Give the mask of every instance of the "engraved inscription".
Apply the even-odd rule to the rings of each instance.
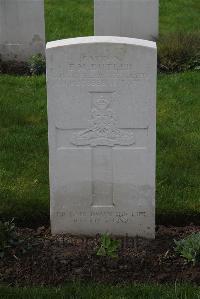
[[[136,83],[141,81],[141,79],[139,77],[131,78],[122,79],[124,78],[118,78],[110,77],[106,79],[102,78],[96,78],[92,77],[92,78],[84,76],[84,78],[80,78],[64,80],[65,82],[66,80],[66,86],[69,87],[77,87],[82,86],[95,87],[93,86],[106,87],[117,88],[119,85],[120,84],[124,86],[128,86],[135,85]]]
[[[117,127],[117,118],[114,112],[111,107],[112,97],[113,92],[96,92],[92,93],[93,99],[92,103],[91,116],[91,124],[90,128],[82,132],[77,133],[72,136],[71,143],[75,145],[80,146],[89,145],[93,147],[98,146],[107,146],[112,147],[117,145],[126,146],[133,145],[135,142],[134,136],[132,132],[125,133],[125,132]]]
[[[107,223],[111,222],[117,224],[124,224],[128,223],[132,220],[131,219],[140,217],[143,218],[148,216],[146,211],[117,211],[95,211],[85,212],[79,211],[81,212],[67,211],[64,212],[62,211],[56,213],[56,217],[60,218],[64,217],[68,217],[75,223],[83,223],[87,222],[94,223],[100,223],[102,222]]]

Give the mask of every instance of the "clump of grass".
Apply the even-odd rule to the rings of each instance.
[[[27,251],[32,249],[32,246],[28,239],[27,240],[23,239],[21,239],[17,233],[17,230],[14,222],[14,218],[10,221],[6,221],[0,220],[0,259],[2,259],[5,255],[10,254],[15,258],[18,259],[16,255],[21,254],[25,254]]]
[[[15,225],[13,219],[11,221],[7,221],[7,222],[0,221],[0,258],[2,258],[5,254],[8,249],[15,245],[18,241],[18,240],[15,229]]]
[[[194,233],[190,235],[184,239],[177,241],[176,240],[174,241],[176,245],[175,251],[189,263],[193,263],[193,265],[200,262],[200,232],[198,233]]]
[[[187,33],[181,32],[183,33],[172,33],[161,37],[158,43],[158,66],[160,71],[172,73],[173,72],[179,72],[189,70],[200,69],[200,32],[192,33]]]
[[[0,56],[0,74],[22,75],[40,75],[45,74],[46,70],[46,61],[44,56],[40,54],[36,54],[36,55],[31,56],[29,60],[27,62],[23,61],[19,61],[11,60],[13,61],[2,60],[1,55]]]
[[[46,62],[44,56],[40,54],[35,54],[37,55],[34,55],[30,58],[28,62],[30,73],[32,75],[40,75],[45,73],[46,69]]]

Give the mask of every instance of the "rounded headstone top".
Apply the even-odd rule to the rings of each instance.
[[[81,44],[94,44],[103,43],[122,44],[126,44],[144,47],[152,48],[156,49],[156,43],[152,41],[145,40],[132,38],[127,37],[109,36],[90,36],[86,37],[80,37],[67,39],[59,40],[48,42],[46,48],[48,49],[66,46]]]

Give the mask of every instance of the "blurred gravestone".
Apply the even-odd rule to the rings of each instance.
[[[47,79],[48,101],[49,144],[50,166],[51,212],[51,225],[53,233],[93,234],[107,232],[119,235],[154,237],[155,227],[155,155],[156,133],[156,63],[157,59],[155,43],[136,39],[116,37],[85,37],[47,43]]]
[[[159,5],[159,0],[94,0],[95,18],[95,25],[94,27],[95,35],[104,36],[124,36],[142,39],[151,40],[156,40],[158,36],[158,27]]]
[[[0,0],[0,55],[3,60],[8,60],[25,61],[29,59],[32,55],[39,53],[43,55],[45,54],[45,34],[44,11],[44,0]]]

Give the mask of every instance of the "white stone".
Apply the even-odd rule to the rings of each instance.
[[[158,36],[159,10],[159,0],[94,0],[94,15],[95,23],[94,27],[95,35],[104,36],[123,36],[151,40],[156,40]]]
[[[25,61],[31,57],[32,55],[40,53],[44,55],[45,53],[45,35],[44,12],[44,0],[0,0],[0,55],[3,60],[10,60]]]
[[[155,222],[155,159],[156,137],[156,59],[156,43],[137,39],[114,37],[85,37],[47,43],[47,62],[48,117],[50,168],[51,224],[52,233],[66,233],[91,235],[108,232],[117,235],[141,236],[150,238],[154,238]]]

